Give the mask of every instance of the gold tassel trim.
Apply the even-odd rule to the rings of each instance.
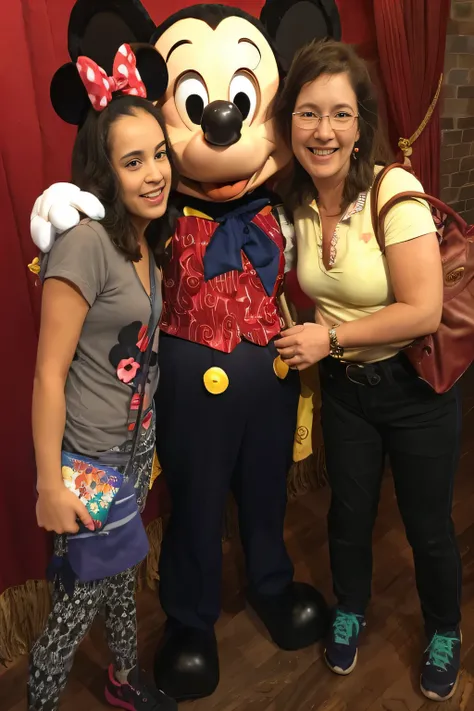
[[[153,590],[157,589],[157,583],[159,579],[158,567],[163,535],[163,519],[159,518],[154,520],[147,526],[146,530],[150,546],[147,558],[143,561],[139,567],[137,577],[138,591],[146,587]]]
[[[399,147],[407,160],[412,153],[412,146],[424,130],[429,122],[431,118],[439,98],[441,91],[444,75],[441,74],[436,92],[434,97],[421,124],[415,132],[409,139],[405,138],[400,138],[398,142]]]
[[[29,580],[24,585],[10,588],[0,595],[0,664],[5,666],[20,656],[28,653],[33,642],[43,630],[50,608],[50,588],[47,581]]]
[[[306,493],[322,488],[326,483],[326,470],[324,448],[320,447],[313,452],[310,456],[303,460],[294,462],[288,474],[288,499],[292,500]]]

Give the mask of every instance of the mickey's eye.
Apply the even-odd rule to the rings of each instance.
[[[242,114],[244,120],[250,123],[254,117],[257,107],[258,99],[256,86],[248,74],[244,72],[240,72],[235,75],[231,81],[229,91],[229,99],[238,107]]]
[[[205,85],[199,74],[194,72],[189,72],[181,76],[177,83],[175,91],[175,104],[182,120],[186,123],[190,123],[200,126],[204,109],[209,102],[207,90]]]

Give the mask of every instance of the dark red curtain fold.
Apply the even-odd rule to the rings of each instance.
[[[370,62],[377,61],[377,42],[375,33],[374,14],[374,0],[336,0],[340,15],[341,20],[342,38],[343,42],[356,46],[358,52],[362,57]]]
[[[388,110],[391,121],[391,138],[396,147],[399,138],[410,138],[421,124],[436,93],[444,63],[446,32],[451,0],[374,0],[374,15],[381,75],[389,101]],[[430,121],[413,146],[413,153],[410,158],[413,168],[427,191],[438,196],[440,176],[440,115],[438,102]]]

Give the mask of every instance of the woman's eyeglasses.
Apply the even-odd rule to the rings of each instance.
[[[342,131],[350,129],[353,126],[354,122],[359,116],[346,111],[339,111],[331,115],[326,115],[322,116],[310,111],[292,112],[293,120],[296,126],[303,129],[316,130],[324,118],[328,118],[331,128],[335,131]]]

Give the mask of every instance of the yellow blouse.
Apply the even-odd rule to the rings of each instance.
[[[322,231],[319,211],[315,202],[296,210],[294,217],[297,251],[297,272],[299,284],[304,292],[315,301],[317,308],[328,324],[337,324],[358,319],[371,314],[395,301],[386,259],[381,253],[372,228],[370,197],[370,192],[361,194],[356,202],[348,208],[336,228],[331,246],[331,268],[326,270],[322,258]],[[386,246],[397,244],[436,231],[429,206],[424,201],[412,200],[395,206],[388,214],[385,223]],[[390,171],[384,179],[380,188],[378,210],[394,195],[406,190],[424,192],[420,182],[412,175],[399,168]],[[390,345],[345,349],[344,359],[362,362],[373,362],[393,357],[406,343],[394,343]]]

